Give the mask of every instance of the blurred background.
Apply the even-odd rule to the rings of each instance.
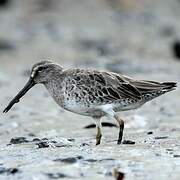
[[[42,60],[51,60],[57,62],[65,68],[79,67],[80,68],[89,68],[112,71],[128,75],[138,79],[142,79],[162,81],[173,81],[178,82],[180,78],[180,0],[0,0],[0,102],[1,100],[0,108],[1,112],[7,104],[23,86],[27,80],[32,66],[35,63]],[[156,179],[156,173],[164,179],[173,172],[177,180],[179,170],[177,166],[174,166],[174,159],[170,159],[176,154],[180,147],[178,142],[180,127],[179,120],[180,92],[176,90],[149,103],[142,108],[134,112],[122,113],[127,121],[125,132],[127,138],[133,139],[137,142],[145,144],[140,147],[135,147],[135,151],[130,151],[132,155],[126,154],[127,149],[116,149],[113,154],[109,154],[110,149],[106,147],[109,142],[112,149],[117,147],[114,142],[110,143],[109,141],[116,138],[117,130],[111,131],[105,128],[105,136],[103,141],[105,145],[103,154],[100,150],[87,153],[86,146],[84,152],[81,148],[80,152],[77,147],[71,149],[71,155],[79,152],[90,158],[96,158],[101,157],[101,153],[105,156],[118,159],[120,155],[125,155],[123,162],[115,163],[125,171],[129,179],[137,177],[150,177],[150,179]],[[71,136],[77,139],[75,143],[80,143],[86,141],[90,143],[90,146],[94,144],[95,130],[84,130],[83,126],[92,123],[91,119],[64,111],[57,106],[47,92],[43,86],[36,86],[23,98],[22,102],[13,107],[11,112],[1,117],[0,128],[1,143],[3,147],[9,142],[12,137],[19,136],[24,136],[29,137],[30,132],[34,134],[38,137],[45,137],[54,139],[56,136],[60,140],[62,137],[67,138]],[[35,160],[31,162],[32,157],[26,158],[21,162],[16,156],[19,150],[18,148],[11,151],[6,147],[2,154],[2,162],[8,166],[12,165],[19,166],[26,162],[31,169],[30,172],[36,172],[30,164],[37,164],[40,160],[42,163],[38,167],[41,171],[46,170],[56,171],[48,163],[42,164],[47,159],[47,154],[40,156],[35,152],[29,151]],[[147,151],[143,155],[142,159],[138,159],[144,150],[152,146],[156,142],[151,140],[142,138],[147,131],[151,131],[157,135],[165,137],[171,133],[171,138],[161,142],[151,151]],[[114,161],[98,165],[82,172],[100,178],[97,172],[99,170],[104,179],[106,172],[113,167]],[[64,172],[68,173],[73,172],[79,177],[79,170],[77,166],[74,170],[64,168]],[[171,155],[167,154],[165,149],[169,147],[174,151]],[[160,173],[163,164],[168,164],[164,169],[165,172]],[[68,152],[65,148],[62,155],[69,156]],[[158,161],[156,154],[160,154]],[[59,148],[57,153],[62,153]],[[165,159],[160,159],[162,155]],[[49,158],[53,158],[56,154]]]
[[[43,59],[50,59],[66,66],[81,66],[106,68],[110,70],[120,71],[119,68],[123,71],[134,63],[141,70],[140,63],[146,63],[145,69],[149,69],[149,65],[154,67],[158,66],[161,61],[168,61],[174,64],[179,56],[174,51],[175,44],[179,49],[180,24],[178,20],[180,13],[180,0],[118,0],[97,0],[95,1],[81,0],[0,0],[0,58],[1,64],[20,66],[24,64],[30,65]],[[126,73],[132,73],[131,70]]]

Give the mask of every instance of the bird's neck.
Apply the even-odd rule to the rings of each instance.
[[[63,86],[62,81],[63,83],[63,77],[62,72],[55,71],[51,73],[47,82],[44,83],[45,86],[51,95],[55,100],[56,101],[58,100],[56,99],[60,96]]]

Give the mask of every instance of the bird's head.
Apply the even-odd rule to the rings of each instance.
[[[40,83],[45,83],[53,77],[50,75],[52,75],[56,72],[60,73],[62,71],[62,67],[59,65],[53,62],[49,61],[42,61],[38,63],[37,63],[32,67],[31,71],[30,78],[35,84]]]
[[[25,85],[23,89],[18,93],[4,110],[3,112],[5,113],[9,111],[14,104],[19,102],[20,98],[25,95],[27,91],[31,89],[35,84],[41,83],[45,83],[49,81],[51,79],[54,72],[62,72],[62,67],[57,64],[50,61],[42,61],[40,62],[33,65],[35,66],[32,67],[30,76],[28,81]]]

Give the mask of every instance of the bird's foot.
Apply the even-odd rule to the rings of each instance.
[[[122,139],[118,139],[117,144],[119,144],[117,145],[122,144]]]

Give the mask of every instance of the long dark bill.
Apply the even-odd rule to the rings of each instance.
[[[35,85],[35,83],[33,79],[31,77],[24,87],[13,99],[3,111],[3,113],[7,113],[12,107],[14,104],[19,102],[21,97],[25,95],[27,91]]]

